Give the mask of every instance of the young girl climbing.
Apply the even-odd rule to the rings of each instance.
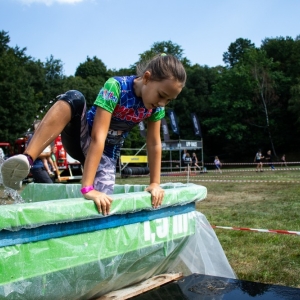
[[[164,192],[160,185],[161,154],[160,121],[165,115],[164,107],[178,96],[185,84],[186,78],[186,72],[181,62],[175,56],[162,54],[155,57],[147,63],[138,65],[136,76],[113,77],[107,80],[97,97],[91,109],[87,111],[85,98],[79,91],[71,90],[57,97],[57,101],[48,111],[23,154],[14,156],[4,162],[1,170],[4,185],[13,188],[17,188],[20,181],[27,176],[34,161],[48,144],[49,145],[60,133],[65,150],[75,159],[80,161],[83,166],[82,187],[81,192],[85,198],[94,201],[99,212],[105,215],[109,214],[112,199],[110,195],[113,191],[115,181],[116,163],[120,154],[120,150],[129,131],[141,121],[147,119],[147,135],[146,140],[149,166],[150,170],[150,184],[146,189],[151,195],[152,206],[156,208],[160,206],[163,200]]]

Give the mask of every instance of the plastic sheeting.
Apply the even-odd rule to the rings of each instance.
[[[94,203],[83,199],[80,195],[80,185],[71,185],[55,184],[51,185],[29,184],[21,195],[26,203],[2,206],[0,210],[0,231],[2,247],[0,243],[0,299],[91,299],[158,274],[174,271],[184,265],[185,273],[198,273],[235,278],[235,275],[228,262],[216,235],[203,214],[195,211],[195,201],[206,199],[206,187],[192,184],[169,183],[161,186],[165,189],[165,199],[161,208],[155,210],[151,208],[150,193],[144,192],[145,186],[130,185],[116,186],[110,215],[105,217],[97,213]]]

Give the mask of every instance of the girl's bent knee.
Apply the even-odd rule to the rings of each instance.
[[[72,113],[72,118],[77,116],[81,116],[86,102],[85,98],[82,93],[76,90],[70,90],[65,93],[58,96],[57,99],[57,100],[61,100],[66,102],[70,105]]]

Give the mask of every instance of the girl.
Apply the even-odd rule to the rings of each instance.
[[[161,205],[165,193],[160,186],[161,152],[160,121],[165,115],[164,107],[178,96],[185,84],[186,78],[186,72],[181,62],[174,56],[163,54],[155,57],[146,64],[142,64],[137,67],[137,76],[114,77],[107,80],[97,97],[92,108],[87,113],[85,99],[79,91],[71,90],[57,97],[57,101],[46,114],[23,155],[17,155],[6,161],[6,164],[2,166],[3,184],[9,187],[17,187],[16,182],[22,180],[27,174],[33,162],[43,150],[49,144],[61,133],[63,145],[68,153],[75,159],[79,160],[84,167],[81,192],[85,198],[94,201],[99,211],[105,215],[109,213],[112,199],[109,195],[113,193],[115,178],[115,168],[124,140],[132,128],[144,119],[148,119],[146,140],[150,173],[150,185],[145,189],[151,194],[152,206],[156,208]]]
[[[201,171],[201,169],[198,164],[198,159],[196,155],[196,153],[192,153],[192,165],[194,168],[194,172],[196,172],[196,168],[199,168]]]
[[[216,173],[218,170],[221,174],[222,173],[221,168],[222,165],[218,157],[219,156],[215,156],[214,165],[215,163],[215,169]]]
[[[261,160],[265,157],[264,156],[263,157],[260,149],[259,149],[254,158],[254,162],[258,163],[257,164],[256,168],[256,172],[258,172],[260,170],[262,172],[263,172],[262,167],[263,169],[263,164]]]

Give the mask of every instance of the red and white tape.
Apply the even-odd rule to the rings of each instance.
[[[222,165],[226,165],[230,166],[237,165],[257,165],[257,162],[248,162],[244,163],[235,162],[231,163],[222,163]],[[300,164],[300,161],[296,161],[294,162],[285,162],[287,163],[279,162],[272,162],[273,165],[285,165]],[[180,161],[178,160],[163,160],[162,163],[180,163]],[[272,163],[266,161],[262,161],[263,165],[268,165]],[[206,162],[203,164],[208,165],[214,165],[214,162]],[[201,165],[201,162],[198,163]]]
[[[217,228],[233,230],[248,231],[260,232],[269,233],[287,234],[296,235],[300,235],[300,232],[296,231],[281,230],[265,229],[256,229],[252,228],[236,227],[231,227],[221,226],[211,225],[212,228]]]

